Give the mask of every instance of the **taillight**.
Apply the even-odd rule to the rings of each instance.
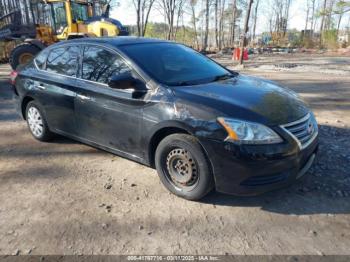
[[[17,76],[18,76],[18,72],[16,71],[12,71],[10,74],[10,83],[13,85],[15,85],[15,81]]]

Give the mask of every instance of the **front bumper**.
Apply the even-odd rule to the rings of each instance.
[[[314,162],[318,149],[318,137],[316,137],[310,145],[301,151],[295,143],[289,143],[278,145],[252,146],[254,145],[235,145],[231,143],[208,139],[200,140],[209,157],[213,170],[216,186],[216,190],[223,193],[238,195],[256,195],[288,186],[305,175]]]

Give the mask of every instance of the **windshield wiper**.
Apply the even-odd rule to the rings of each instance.
[[[225,80],[233,78],[237,76],[239,74],[232,73],[228,73],[226,74],[220,75],[213,78],[206,79],[185,81],[181,81],[174,83],[173,83],[170,85],[177,86],[181,86],[198,85],[213,82]]]
[[[213,81],[213,82],[225,80],[230,79],[234,77],[236,77],[236,75],[234,74],[228,73],[226,74],[220,75],[215,77]]]
[[[179,82],[173,83],[170,85],[175,86],[187,86],[199,84],[195,81],[181,81]]]

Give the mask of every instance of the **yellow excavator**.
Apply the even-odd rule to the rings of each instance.
[[[27,63],[38,53],[47,46],[59,41],[85,37],[98,37],[128,35],[127,29],[117,20],[109,18],[109,4],[104,7],[104,10],[100,16],[96,11],[100,6],[97,7],[97,2],[89,0],[44,0],[39,4],[43,5],[37,10],[42,10],[40,14],[40,19],[35,20],[42,22],[29,24],[23,22],[21,11],[16,10],[4,16],[0,17],[0,41],[7,43],[11,50],[4,50],[5,55],[8,54],[9,61],[13,69],[16,69],[18,65]],[[15,46],[13,42],[21,43]]]

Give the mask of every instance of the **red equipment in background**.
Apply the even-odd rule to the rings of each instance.
[[[240,59],[241,49],[239,48],[235,48],[233,52],[233,55],[232,60],[238,61]],[[249,59],[248,54],[248,50],[246,49],[244,49],[243,58],[243,60],[247,60]]]

